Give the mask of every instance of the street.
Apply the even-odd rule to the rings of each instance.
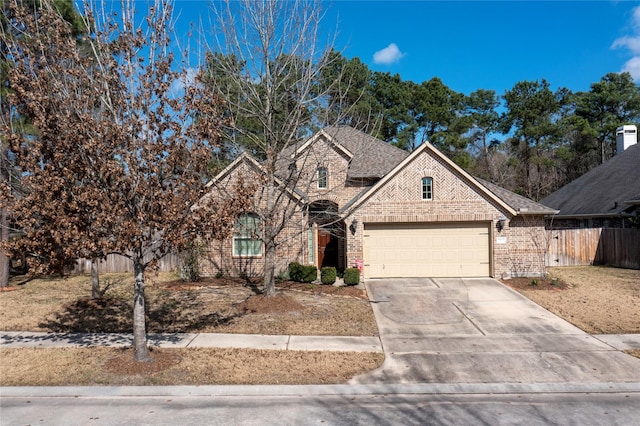
[[[345,425],[364,424],[387,425],[425,425],[429,424],[468,425],[482,424],[491,425],[523,424],[532,425],[633,425],[640,417],[640,393],[636,391],[607,393],[560,393],[464,394],[403,393],[393,394],[357,392],[322,395],[321,391],[314,394],[280,395],[259,392],[247,395],[189,395],[169,394],[153,396],[138,396],[110,394],[108,387],[104,391],[78,396],[2,396],[0,403],[0,416],[2,425],[223,425]]]

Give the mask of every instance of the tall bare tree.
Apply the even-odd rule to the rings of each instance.
[[[4,250],[0,246],[0,287],[7,287],[9,282],[9,259]],[[9,229],[7,217],[7,211],[6,207],[3,203],[0,207],[0,242],[8,242],[9,238]],[[8,177],[5,173],[9,166],[5,164],[8,162],[7,156],[8,151],[4,145],[3,141],[0,141],[0,183],[8,182]]]
[[[14,62],[9,74],[13,93],[9,95],[11,110],[29,119],[38,130],[36,138],[25,135],[8,120],[2,125],[18,166],[23,174],[24,196],[7,199],[12,216],[26,236],[9,243],[9,251],[27,251],[35,262],[33,272],[48,272],[78,257],[95,257],[114,252],[129,257],[134,265],[133,335],[136,361],[150,361],[146,335],[144,286],[146,271],[168,252],[181,250],[203,229],[215,229],[217,218],[214,211],[191,208],[202,195],[204,173],[213,148],[219,142],[221,121],[218,98],[205,93],[198,77],[189,81],[186,71],[175,71],[171,40],[171,2],[155,0],[144,21],[135,15],[132,1],[122,1],[120,15],[103,14],[100,8],[87,2],[83,6],[87,27],[93,30],[84,38],[81,49],[69,34],[72,29],[49,2],[44,0],[39,12],[31,13],[14,0],[11,6],[15,25],[21,35],[4,39]],[[207,120],[198,119],[198,114],[206,114]]]
[[[321,87],[323,73],[337,57],[332,53],[333,41],[330,35],[323,39],[324,30],[321,26],[323,12],[320,1],[282,1],[268,0],[262,1],[242,0],[213,3],[214,23],[214,40],[206,66],[211,79],[210,84],[215,92],[225,99],[230,120],[225,135],[232,141],[240,141],[239,151],[246,148],[263,161],[265,172],[262,203],[259,207],[265,264],[263,293],[267,296],[275,295],[275,279],[277,238],[285,227],[287,221],[300,207],[290,196],[291,186],[295,185],[299,177],[291,167],[283,173],[278,154],[299,142],[302,137],[310,135],[312,131],[326,124],[324,111],[329,111],[327,103],[330,87]],[[336,119],[336,109],[332,109],[332,119]]]

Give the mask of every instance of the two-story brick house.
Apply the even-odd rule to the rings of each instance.
[[[281,187],[279,202],[284,213],[280,219],[285,223],[278,238],[277,271],[284,271],[291,261],[342,268],[362,265],[364,278],[399,277],[452,277],[536,275],[543,271],[545,243],[544,217],[556,211],[487,182],[472,177],[427,142],[410,154],[350,127],[339,126],[325,128],[304,142],[284,150],[280,155],[278,165]],[[203,274],[238,274],[259,275],[263,267],[263,252],[259,236],[264,190],[259,184],[253,194],[254,211],[248,211],[237,219],[233,236],[209,243],[201,265]],[[218,197],[230,191],[239,180],[257,182],[264,173],[263,166],[247,154],[243,154],[209,183],[209,197]]]

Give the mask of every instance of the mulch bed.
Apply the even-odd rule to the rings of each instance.
[[[159,286],[168,290],[173,290],[177,291],[184,290],[196,290],[209,287],[247,286],[255,288],[258,292],[262,287],[262,280],[253,278],[249,280],[240,278],[220,277],[222,278],[206,277],[194,282],[187,282],[180,280],[162,283]],[[365,290],[354,286],[340,286],[326,285],[315,283],[302,283],[291,281],[276,281],[276,289],[299,291],[318,294],[345,296],[368,300],[367,295]]]
[[[276,287],[280,289],[292,290],[308,292],[316,294],[335,295],[353,297],[368,300],[367,295],[365,290],[354,286],[338,286],[309,283],[301,283],[290,281],[282,281],[276,283]]]
[[[538,277],[517,277],[506,280],[501,280],[502,283],[516,290],[530,290],[553,291],[559,291],[571,288],[568,284],[558,279],[550,278],[543,279]]]
[[[240,278],[223,277],[219,278],[210,277],[206,277],[193,282],[189,282],[182,280],[177,280],[156,284],[156,286],[169,290],[189,290],[200,289],[208,287],[218,287],[241,286],[245,285],[256,286],[260,283],[256,280],[248,280]]]

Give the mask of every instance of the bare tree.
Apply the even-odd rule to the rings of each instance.
[[[185,71],[174,71],[171,41],[171,3],[165,0],[155,0],[143,22],[134,13],[134,2],[122,0],[120,15],[107,14],[94,4],[86,3],[82,7],[90,33],[80,43],[68,34],[70,28],[47,0],[37,13],[30,13],[14,0],[11,6],[13,22],[19,34],[2,41],[9,46],[14,64],[10,72],[11,86],[15,92],[9,96],[12,111],[28,118],[38,130],[37,137],[29,137],[11,125],[11,119],[3,123],[3,132],[8,135],[9,146],[23,175],[24,196],[7,199],[12,216],[26,235],[7,244],[10,251],[27,251],[34,261],[34,273],[52,271],[79,257],[96,258],[112,252],[131,258],[134,267],[133,335],[136,361],[151,361],[146,336],[144,285],[146,271],[168,252],[180,250],[193,240],[200,229],[214,229],[218,218],[215,211],[191,208],[202,194],[204,176],[212,148],[219,142],[221,121],[218,98],[204,93],[198,75],[192,82]],[[207,120],[198,119],[198,114],[206,114]]]
[[[262,226],[261,235],[264,245],[264,295],[269,296],[275,295],[276,251],[278,238],[290,218],[303,207],[291,194],[291,188],[297,185],[300,177],[290,163],[280,163],[281,153],[295,146],[301,139],[326,124],[322,111],[328,111],[329,87],[320,85],[324,71],[337,57],[332,53],[333,39],[329,35],[325,41],[321,25],[323,14],[320,1],[268,1],[240,0],[213,3],[214,22],[213,31],[215,41],[206,64],[210,86],[225,99],[230,120],[225,135],[236,151],[248,150],[261,160],[265,173],[258,210]]]
[[[7,287],[9,282],[9,259],[4,250],[0,246],[0,287]],[[0,242],[9,242],[9,230],[7,218],[7,210],[3,203],[0,207]],[[4,164],[0,164],[0,185],[8,180],[4,174]],[[0,163],[5,163],[6,151],[2,145],[2,152],[0,152]]]

